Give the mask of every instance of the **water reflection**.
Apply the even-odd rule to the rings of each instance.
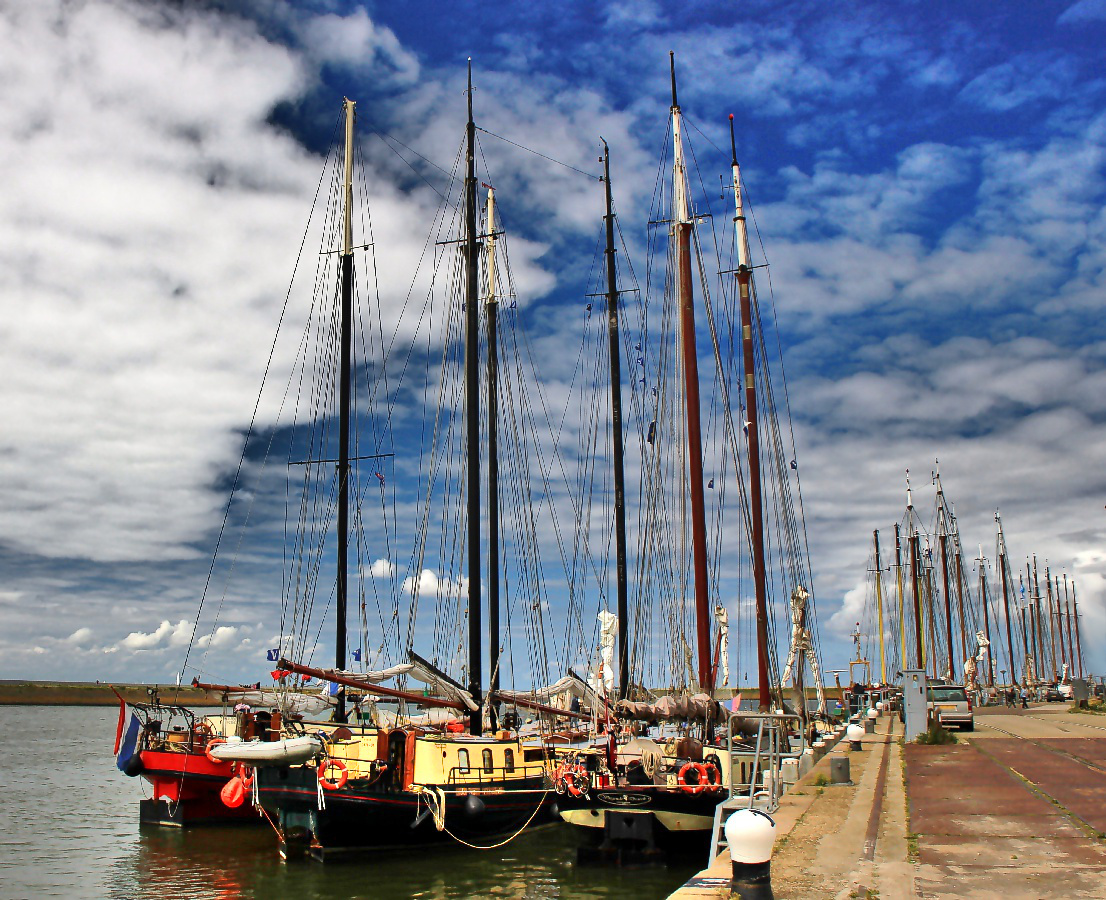
[[[143,781],[126,778],[114,768],[110,752],[115,726],[115,710],[103,708],[0,707],[0,753],[19,766],[5,766],[0,782],[0,886],[4,897],[158,898],[176,896],[210,900],[295,897],[299,900],[345,897],[372,900],[457,900],[474,897],[592,900],[631,896],[641,900],[665,896],[698,869],[695,861],[669,869],[614,870],[576,867],[574,835],[566,828],[554,826],[530,832],[494,852],[445,847],[430,850],[382,851],[375,857],[321,864],[309,861],[280,862],[272,829],[263,822],[257,827],[179,829],[137,825]]]

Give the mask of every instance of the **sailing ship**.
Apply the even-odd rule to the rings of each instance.
[[[783,687],[769,635],[769,589],[790,580],[794,628],[789,669],[801,686],[803,664],[817,656],[812,632],[810,571],[799,561],[777,583],[767,571],[763,482],[796,471],[795,461],[762,474],[762,436],[767,435],[774,462],[781,447],[775,421],[762,420],[758,407],[767,395],[758,361],[763,352],[732,116],[730,121],[736,262],[725,311],[716,318],[704,281],[696,299],[694,272],[704,273],[698,229],[703,221],[691,199],[682,112],[677,97],[674,57],[670,55],[672,176],[671,207],[660,219],[668,228],[667,321],[672,324],[666,369],[676,376],[634,400],[637,409],[651,408],[641,445],[643,479],[635,611],[631,618],[628,581],[619,304],[609,152],[604,143],[606,320],[613,458],[616,615],[600,611],[600,669],[609,680],[592,679],[600,691],[613,689],[612,669],[618,673],[618,689],[590,746],[562,754],[555,776],[561,817],[587,837],[580,859],[627,862],[670,851],[705,850],[719,804],[730,795],[732,773],[725,734],[733,711],[719,702],[716,684],[720,665],[728,682],[728,610],[722,600],[727,589],[720,576],[722,500],[715,502],[709,530],[706,490],[722,489],[727,478],[740,483],[743,530],[753,575],[757,705],[763,714],[784,706]],[[724,449],[716,479],[705,473],[696,318],[698,309],[705,310],[716,364],[714,406]],[[669,626],[670,691],[659,697],[634,681],[631,647],[637,645],[638,682],[644,682],[645,609],[659,606]],[[734,424],[728,385],[738,378],[719,336],[740,334],[742,425]],[[694,655],[684,638],[683,609],[693,608]],[[737,748],[756,733],[757,725],[735,723]],[[806,711],[805,692],[800,689],[799,709]],[[788,489],[776,483],[776,501]],[[618,638],[618,662],[614,664],[614,636]]]
[[[498,301],[494,260],[497,231],[493,190],[489,190],[484,234],[478,228],[476,157],[470,62],[461,236],[444,244],[461,250],[456,283],[463,287],[463,321],[463,449],[454,455],[464,459],[457,496],[464,499],[464,514],[445,513],[465,525],[449,540],[467,550],[467,572],[451,582],[456,600],[467,598],[467,621],[436,628],[441,643],[467,629],[466,679],[457,679],[407,646],[402,663],[376,670],[350,671],[346,648],[347,563],[350,498],[350,298],[354,277],[354,242],[351,216],[354,103],[345,103],[345,169],[342,190],[345,208],[340,257],[341,400],[337,466],[338,496],[335,664],[327,670],[298,659],[282,657],[276,665],[288,675],[323,679],[363,698],[349,707],[341,694],[333,716],[337,726],[319,735],[320,750],[312,759],[296,764],[257,764],[254,788],[257,803],[273,818],[283,857],[306,852],[319,859],[350,851],[453,841],[470,846],[486,846],[553,819],[554,802],[546,737],[549,725],[585,715],[543,702],[567,691],[586,692],[586,686],[569,677],[544,690],[515,691],[499,689],[504,636],[499,623],[500,585],[498,438]],[[481,428],[481,311],[486,329],[488,421],[488,543],[482,541]],[[484,692],[481,562],[486,545],[489,561],[487,588],[490,679]],[[459,603],[444,602],[439,581],[438,626]],[[415,558],[422,561],[427,531],[424,526]],[[403,686],[413,679],[427,687],[418,693]],[[487,286],[482,298],[480,278],[482,253]],[[522,713],[539,720],[523,728]],[[378,704],[398,703],[394,712]]]

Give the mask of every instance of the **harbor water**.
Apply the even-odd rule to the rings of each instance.
[[[371,898],[375,900],[471,898],[664,898],[706,862],[698,857],[673,866],[618,870],[575,865],[576,840],[570,829],[553,826],[522,835],[499,850],[477,851],[457,847],[382,853],[377,857],[323,864],[310,861],[282,862],[277,855],[275,835],[269,826],[178,829],[138,825],[138,801],[149,794],[149,785],[140,778],[128,778],[116,769],[111,752],[118,710],[104,707],[0,707],[0,899],[17,900],[44,898],[261,898]]]

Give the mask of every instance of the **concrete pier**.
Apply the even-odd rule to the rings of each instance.
[[[1027,709],[977,708],[975,732],[958,734],[957,745],[927,746],[901,744],[902,726],[895,717],[879,718],[875,733],[863,735],[862,750],[849,753],[852,785],[828,784],[830,758],[824,758],[784,797],[776,818],[778,834],[771,866],[776,899],[878,897],[882,900],[942,897],[982,898],[1105,897],[1106,886],[1106,716],[1068,713],[1069,705],[1041,705]],[[724,852],[710,869],[702,871],[671,896],[680,900],[716,900],[729,896],[730,857]]]

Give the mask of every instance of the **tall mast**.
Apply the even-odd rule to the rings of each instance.
[[[674,204],[673,227],[676,238],[676,249],[682,359],[684,375],[692,534],[692,546],[699,688],[709,694],[713,693],[713,670],[711,656],[709,594],[707,574],[706,532],[699,389],[691,260],[691,234],[693,227],[687,190],[687,182],[681,131],[681,112],[677,101],[674,56],[670,53],[672,95],[673,163],[673,198]],[[767,709],[767,695],[765,689],[767,674],[761,676],[761,704]]]
[[[352,242],[352,197],[354,102],[344,97],[343,106],[345,130],[343,188],[343,236],[340,257],[340,289],[341,311],[340,334],[339,435],[337,549],[336,613],[335,666],[339,672],[346,667],[346,634],[347,628],[349,505],[351,390],[353,255]],[[345,691],[339,691],[333,719],[339,722],[345,722]]]
[[[1083,668],[1079,621],[1079,617],[1076,592],[1076,587],[1073,580],[1072,585],[1072,596],[1073,612],[1075,631],[1077,659],[1079,671],[1079,677],[1083,677]]]
[[[1031,611],[1032,635],[1032,650],[1034,656],[1037,680],[1042,681],[1042,667],[1043,663],[1041,655],[1042,636],[1041,632],[1040,607],[1039,597],[1034,595],[1033,588],[1032,574],[1028,558],[1027,557],[1026,573],[1025,577],[1027,587],[1029,591],[1029,603]]]
[[[499,688],[500,625],[500,592],[498,439],[498,354],[497,317],[499,305],[496,289],[496,242],[494,189],[489,186],[486,207],[487,249],[485,254],[487,283],[486,318],[488,402],[488,580],[488,620],[489,650],[489,692],[494,698]],[[496,703],[491,703],[489,719],[493,732],[497,724]]]
[[[469,639],[468,688],[477,709],[470,713],[470,734],[482,734],[481,657],[481,585],[479,407],[479,364],[478,249],[476,216],[475,131],[473,116],[471,58],[468,62],[468,118],[466,130],[465,229],[465,252],[466,274],[465,301],[465,391],[467,495],[468,593],[468,623]]]
[[[1015,661],[1013,652],[1011,620],[1010,615],[1008,574],[1006,560],[1006,550],[1000,515],[996,510],[995,519],[998,529],[998,558],[1003,598],[1009,663],[1010,669],[1010,685],[1017,685]]]
[[[1050,623],[1052,634],[1052,639],[1054,679],[1058,679],[1061,675],[1065,659],[1065,653],[1062,626],[1060,615],[1058,593],[1054,595],[1051,572],[1046,559],[1045,572],[1045,579],[1050,615]],[[1057,653],[1057,640],[1059,640],[1059,653]]]
[[[950,521],[946,507],[939,471],[935,468],[934,477],[937,489],[937,493],[939,524],[939,542],[941,558],[943,589],[945,603],[946,621],[947,653],[948,664],[947,673],[950,679],[954,677],[951,600],[949,579],[948,536]]]
[[[884,618],[881,562],[878,530],[874,530],[875,575],[878,613],[879,645],[880,654],[881,684],[887,685],[884,639]]]
[[[978,562],[979,562],[980,593],[984,617],[984,636],[988,644],[986,657],[988,684],[993,686],[994,680],[994,672],[992,651],[990,647],[989,614],[985,568],[985,559],[982,552],[982,546],[980,546]]]
[[[619,294],[617,287],[612,189],[610,180],[609,151],[607,143],[603,140],[603,156],[605,199],[605,216],[608,334],[613,443],[615,536],[616,550],[616,593],[619,641],[619,699],[627,699],[629,687],[629,637],[625,508],[624,463],[621,374],[618,311]]]
[[[1053,618],[1051,586],[1046,575],[1046,585],[1048,612],[1048,630],[1050,645],[1050,663],[1052,674],[1052,681],[1056,681],[1058,676],[1058,668],[1056,662],[1056,653],[1055,634]],[[1034,592],[1040,602],[1040,595],[1037,559],[1034,554],[1033,559],[1033,576]]]
[[[897,522],[894,527],[895,537],[895,564],[897,583],[898,607],[898,616],[900,628],[900,665],[904,668],[907,664],[907,653],[905,623],[905,610],[904,585],[900,526]]]
[[[967,649],[965,620],[963,596],[963,571],[962,548],[957,540],[955,556],[957,596],[961,646],[962,646],[962,666],[967,660]]]
[[[1030,641],[1030,631],[1032,627],[1032,608],[1028,603],[1019,606],[1022,631],[1023,655],[1024,668],[1023,673],[1026,686],[1030,683],[1029,675]],[[1025,598],[1025,591],[1022,577],[1019,572],[1020,597]]]
[[[767,593],[763,529],[763,511],[755,371],[754,341],[752,315],[752,298],[753,288],[746,220],[744,215],[739,164],[737,160],[734,121],[732,114],[729,119],[731,138],[732,162],[732,185],[735,201],[735,242],[738,255],[737,279],[742,337],[745,406],[748,424],[747,441],[748,446],[753,568],[756,605],[756,618],[758,657],[759,704],[761,711],[770,709],[770,688],[768,672]],[[675,82],[673,73],[673,102],[675,106]],[[801,658],[799,664],[801,673],[803,664]]]
[[[911,567],[911,573],[913,588],[913,605],[915,624],[915,638],[916,668],[925,669],[926,664],[922,642],[922,631],[923,627],[921,603],[921,594],[919,570],[919,535],[915,531],[910,537]]]
[[[1068,583],[1066,574],[1064,574],[1065,613],[1067,621],[1068,641],[1069,669],[1069,676],[1073,676],[1076,666],[1074,648],[1073,633],[1068,591]]]

